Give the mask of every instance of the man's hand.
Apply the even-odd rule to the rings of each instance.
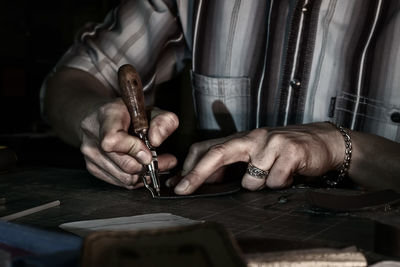
[[[243,176],[242,186],[250,190],[259,190],[266,186],[272,188],[280,188],[288,186],[292,183],[294,174],[299,174],[307,176],[319,176],[330,170],[337,168],[343,162],[344,152],[344,144],[342,136],[333,126],[327,123],[315,123],[311,124],[269,129],[264,128],[256,129],[248,133],[237,134],[226,138],[207,141],[193,145],[184,165],[184,169],[190,170],[175,188],[175,193],[182,195],[191,194],[210,177],[215,176],[215,172],[224,166],[237,162],[250,162],[257,167],[270,173],[266,179],[256,178],[247,173]]]
[[[130,117],[127,109],[122,100],[119,98],[100,106],[83,119],[81,123],[82,132],[81,143],[81,150],[85,158],[87,168],[90,173],[99,178],[112,184],[130,189],[133,189],[143,185],[139,179],[139,174],[142,170],[142,164],[149,164],[152,158],[151,153],[142,140],[135,136],[130,135],[128,131],[130,124]],[[179,120],[175,114],[170,112],[166,112],[156,109],[152,114],[153,119],[150,122],[148,136],[152,146],[157,147],[176,130],[179,124]],[[163,154],[158,157],[160,171],[168,170],[172,168],[176,165],[177,161],[173,155],[167,154]]]

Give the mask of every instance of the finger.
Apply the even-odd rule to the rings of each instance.
[[[165,185],[170,188],[175,186],[181,181],[183,177],[182,178],[181,174],[176,174],[178,175],[175,175],[166,180]]]
[[[184,176],[188,174],[190,170],[192,170],[196,164],[204,155],[209,149],[211,146],[223,143],[233,138],[230,136],[226,137],[217,139],[213,139],[201,142],[196,143],[191,145],[187,156],[183,164],[182,172],[182,176]]]
[[[89,159],[85,158],[86,162],[86,167],[89,172],[96,177],[106,182],[117,186],[124,187],[128,189],[134,189],[134,186],[132,185],[126,185],[116,178],[108,173]]]
[[[164,171],[169,170],[173,168],[177,165],[177,158],[171,154],[162,154],[158,156],[158,166],[160,171]]]
[[[107,154],[112,160],[112,161],[117,163],[123,171],[129,174],[137,174],[142,172],[143,170],[143,165],[141,164],[132,157],[128,155],[112,152],[111,153],[107,153]],[[160,171],[164,171],[169,170],[173,168],[177,165],[177,161],[176,157],[171,154],[162,154],[158,156],[158,167]]]
[[[269,172],[273,165],[276,159],[281,151],[282,147],[285,143],[280,136],[274,133],[269,133],[265,132],[265,129],[257,129],[248,134],[249,138],[257,138],[257,136],[261,136],[265,139],[264,144],[257,147],[250,156],[250,161],[253,166],[258,168],[264,171]],[[268,174],[265,178],[255,177],[246,172],[242,179],[242,186],[247,189],[253,191],[260,190],[266,186],[266,180],[269,176]]]
[[[138,179],[138,174],[141,170],[141,165],[139,164],[140,168],[139,171],[133,172],[134,173],[129,173],[125,172],[118,167],[115,163],[97,150],[99,152],[90,154],[92,155],[87,155],[86,158],[89,159],[94,163],[100,168],[109,174],[110,176],[114,177],[122,183],[122,184],[127,185],[133,185],[137,183],[139,178]]]
[[[253,176],[251,175],[246,171],[247,172],[243,175],[242,182],[242,187],[246,188],[246,189],[254,191],[263,189],[265,186],[266,180],[268,179],[270,170],[274,163],[276,157],[276,153],[274,151],[270,151],[270,153],[266,153],[263,160],[251,159],[250,161],[254,167],[256,167],[266,172],[268,172],[267,173],[266,177],[262,178]]]
[[[85,117],[82,121],[80,125],[81,131],[82,129],[83,134],[94,138],[99,138],[99,129],[100,129],[97,117],[97,114],[90,114],[89,116]]]
[[[151,154],[145,143],[138,138],[128,134],[128,130],[130,123],[130,118],[125,107],[121,100],[120,103],[115,103],[115,105],[122,105],[124,108],[105,108],[99,116],[100,125],[99,134],[101,146],[102,150],[106,152],[114,152],[128,154],[137,159],[141,164],[149,164],[152,158]]]
[[[119,180],[122,184],[129,185],[136,184],[138,180],[138,176],[137,173],[141,171],[142,165],[138,163],[135,159],[127,155],[123,155],[118,158],[111,159],[108,157],[110,153],[105,153],[100,151],[97,146],[96,142],[92,139],[88,138],[85,135],[83,138],[83,142],[81,146],[81,151],[85,156],[86,159],[88,159],[95,164],[100,168],[114,177]],[[126,172],[119,167],[120,164],[126,168],[130,162],[136,166],[135,170],[131,172]]]
[[[171,112],[164,112],[154,117],[150,122],[149,133],[148,131],[149,140],[152,146],[156,147],[160,146],[165,139],[166,139],[178,128],[179,124],[179,120],[177,116],[173,113]]]
[[[209,147],[208,145],[201,143],[197,143],[192,145],[191,146],[183,164],[181,175],[184,176],[188,174],[194,167],[196,164],[200,159],[207,151]]]
[[[109,132],[117,132],[122,130],[127,131],[131,123],[129,113],[127,108],[121,98],[120,98],[113,102],[101,107],[100,106],[100,111],[98,114],[98,119],[100,124],[102,128],[100,131]]]
[[[269,176],[266,182],[266,185],[271,188],[278,189],[289,185],[292,183],[294,174],[297,172],[302,170],[306,165],[307,152],[302,144],[299,143],[287,138],[283,135],[276,135],[276,138],[273,140],[277,147],[279,152],[277,154],[276,160],[273,165],[270,171]]]
[[[294,159],[285,155],[284,155],[277,158],[271,169],[266,182],[266,186],[273,189],[279,189],[290,185],[293,181],[293,175],[298,166],[298,162]]]
[[[135,158],[130,155],[121,153],[113,152],[109,152],[109,153],[102,151],[103,154],[107,156],[110,160],[124,172],[126,173],[133,174],[142,172],[143,168],[143,165],[136,160]]]
[[[212,174],[205,180],[205,183],[214,183],[222,181],[223,178],[226,172],[227,166],[223,166],[217,170]]]
[[[144,186],[143,182],[140,182],[136,184],[133,186],[133,189],[136,189],[144,187]]]
[[[127,154],[133,157],[142,164],[150,164],[151,160],[152,160],[152,156],[150,151],[142,140],[136,137],[130,135],[124,131],[120,131],[118,132],[111,132],[107,133],[102,137],[101,146],[102,150],[106,152],[114,152],[118,153]]]
[[[213,183],[221,181],[226,169],[227,168],[223,167],[219,169],[209,177],[205,180],[205,183]],[[170,188],[175,186],[183,179],[182,172],[181,173],[173,176],[166,180],[165,185]]]
[[[175,193],[181,195],[191,194],[193,192],[211,175],[221,167],[232,163],[242,161],[247,162],[249,159],[249,151],[252,147],[252,142],[247,138],[236,138],[226,142],[226,143],[213,146],[198,163],[178,185],[175,189]]]
[[[130,117],[127,109],[121,98],[119,98],[114,101],[105,104],[101,106],[94,112],[85,117],[82,121],[80,125],[83,132],[87,135],[98,139],[99,138],[106,133],[110,132],[127,131],[129,127],[130,123]]]

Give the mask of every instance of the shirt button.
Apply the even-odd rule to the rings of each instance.
[[[302,12],[305,13],[307,12],[310,5],[311,4],[308,3],[304,4],[302,8]]]
[[[290,81],[290,86],[294,88],[298,88],[302,85],[301,84],[300,80],[296,79],[294,79]]]
[[[391,120],[396,123],[400,123],[400,113],[398,112],[393,112],[391,115]]]

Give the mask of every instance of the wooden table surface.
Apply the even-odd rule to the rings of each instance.
[[[63,231],[57,226],[63,223],[75,221],[137,215],[149,213],[166,212],[196,220],[214,221],[223,224],[237,239],[245,244],[246,240],[282,240],[278,245],[284,249],[292,247],[296,244],[301,244],[306,247],[313,244],[334,247],[356,246],[367,254],[376,257],[374,252],[376,235],[375,230],[375,220],[395,225],[400,225],[400,214],[399,207],[393,206],[390,210],[379,207],[373,210],[345,213],[314,212],[307,203],[304,193],[309,190],[322,190],[299,187],[276,191],[266,189],[258,192],[251,192],[244,190],[230,195],[215,197],[188,199],[164,200],[152,199],[148,191],[143,189],[129,191],[125,189],[113,186],[94,178],[86,170],[36,167],[17,170],[0,175],[0,197],[5,197],[7,201],[6,205],[0,206],[0,216],[56,200],[62,201],[60,206],[17,219],[13,222],[56,231]],[[260,250],[265,251],[272,250],[279,243],[259,242]]]

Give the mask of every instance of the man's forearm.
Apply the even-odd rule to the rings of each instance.
[[[115,97],[115,95],[111,89],[106,87],[99,81],[88,73],[76,69],[66,68],[58,70],[55,75],[49,78],[47,85],[44,101],[44,112],[51,124],[53,128],[61,139],[70,144],[75,146],[79,146],[81,142],[82,131],[80,125],[82,119],[100,105]]]
[[[351,132],[353,147],[352,161],[350,165],[350,177],[357,183],[368,188],[379,189],[393,189],[400,192],[400,144],[378,136],[359,132]]]

